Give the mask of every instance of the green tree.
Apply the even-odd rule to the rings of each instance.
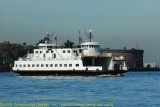
[[[17,43],[12,44],[8,42],[3,42],[5,43],[0,43],[0,62],[1,66],[2,64],[7,67],[9,67],[9,64],[13,63],[14,61],[18,59],[18,57],[23,57],[29,50],[29,52],[33,52],[33,51],[35,47],[36,46],[31,45],[25,46],[20,45],[22,44],[15,44]]]
[[[50,40],[49,36],[45,37],[42,39],[38,41],[40,42],[36,43],[36,47],[37,46],[41,43],[45,43],[45,41],[49,41]]]

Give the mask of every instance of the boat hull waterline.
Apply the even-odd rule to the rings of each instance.
[[[123,73],[128,72],[125,70],[118,70],[114,71],[12,71],[19,74],[22,76],[91,76],[106,75],[121,75]]]

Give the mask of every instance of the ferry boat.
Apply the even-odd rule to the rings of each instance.
[[[120,75],[128,71],[128,69],[124,59],[124,57],[114,57],[113,58],[112,53],[106,53],[100,48],[101,44],[98,42],[94,42],[92,34],[92,30],[89,30],[88,35],[88,40],[86,40],[83,44],[82,42],[78,48],[73,48],[73,43],[72,43],[68,40],[65,44],[65,48],[57,48],[58,46],[51,41],[46,41],[45,43],[41,43],[38,45],[39,49],[34,49],[34,53],[28,53],[23,57],[17,58],[19,59],[14,62],[13,71],[23,76],[87,76],[108,75]]]

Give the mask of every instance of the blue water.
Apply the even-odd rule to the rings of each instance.
[[[129,72],[124,74],[124,76],[110,77],[45,77],[47,76],[36,77],[26,76],[28,77],[19,76],[13,73],[0,73],[0,103],[42,103],[53,104],[51,103],[58,104],[80,103],[97,104],[105,104],[112,103],[114,107],[156,107],[160,106],[160,72]]]

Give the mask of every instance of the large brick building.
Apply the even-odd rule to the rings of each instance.
[[[144,50],[135,49],[133,48],[130,50],[129,50],[124,47],[124,49],[112,49],[106,48],[105,52],[106,51],[108,53],[112,53],[112,56],[116,56],[114,57],[119,56],[124,56],[124,58],[126,61],[127,66],[130,68],[139,67],[143,67],[143,56]]]

